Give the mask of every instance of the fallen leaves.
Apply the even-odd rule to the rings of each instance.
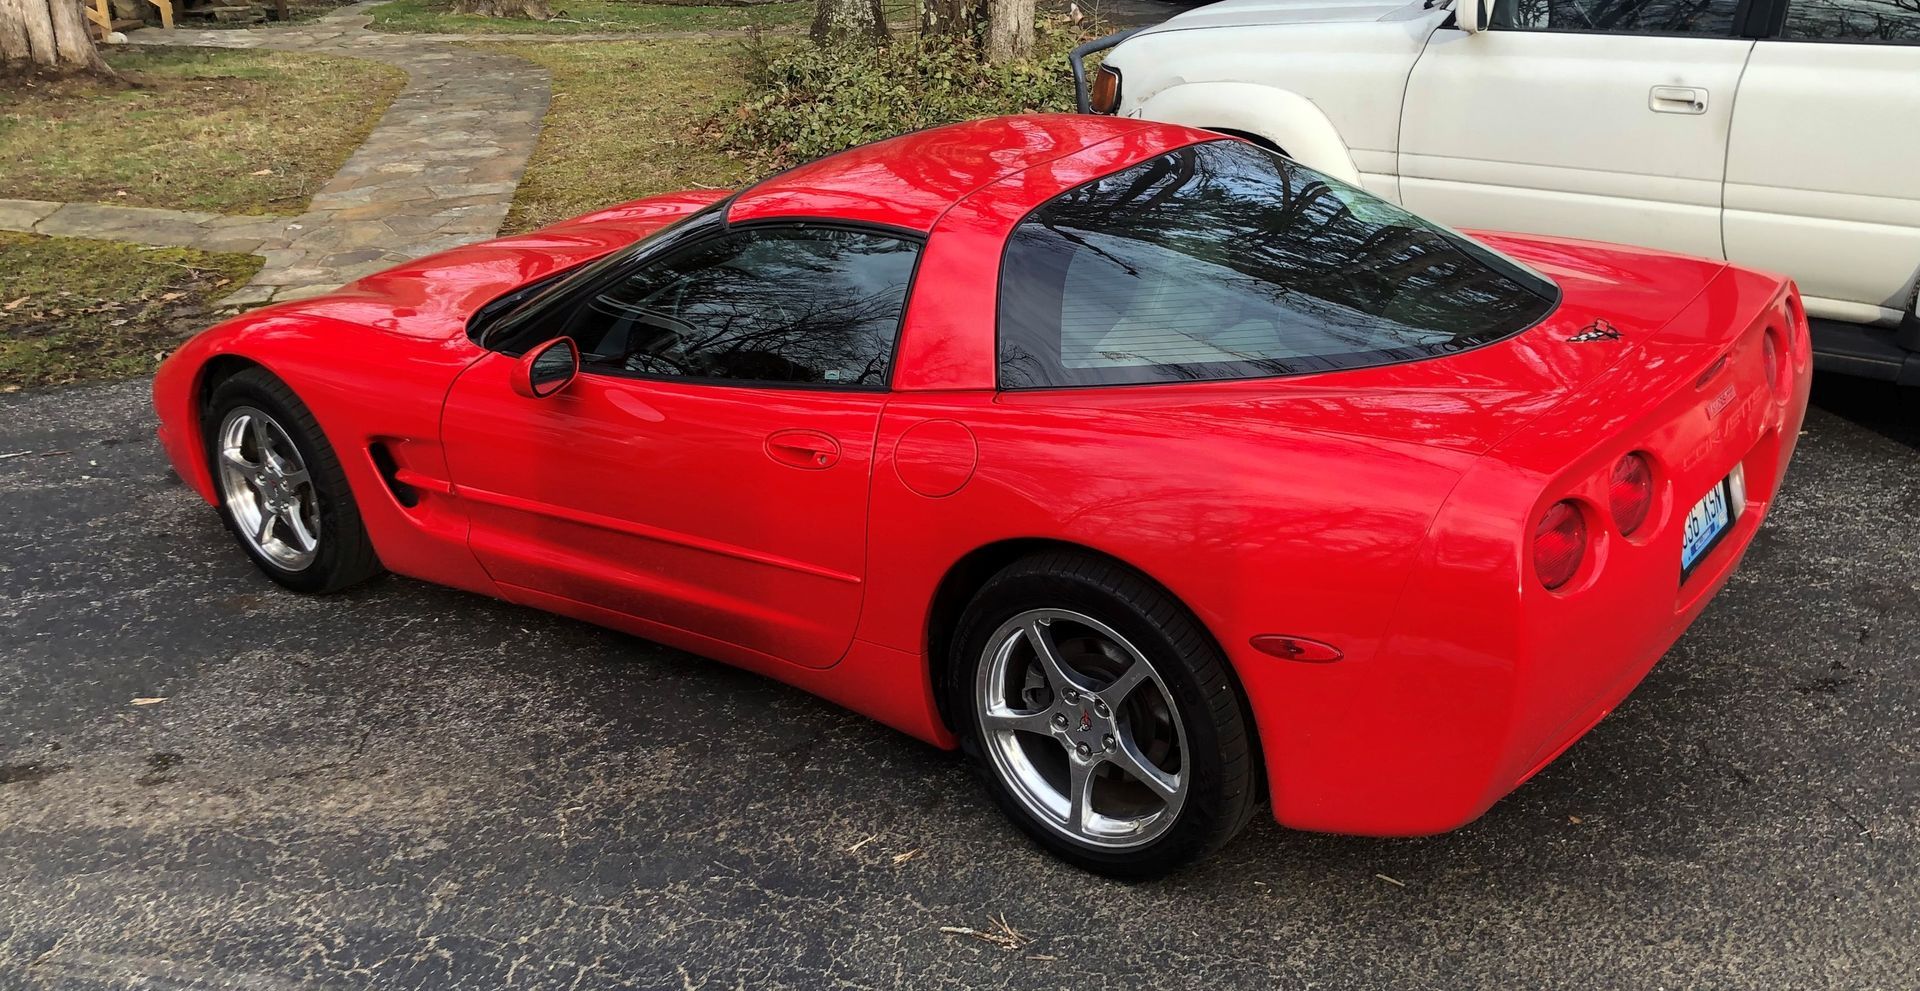
[[[1398,887],[1404,888],[1408,886],[1404,882],[1382,873],[1375,873],[1374,877],[1380,880]]]
[[[139,697],[131,700],[131,704],[137,706],[145,706],[157,704],[167,701],[167,697]]]

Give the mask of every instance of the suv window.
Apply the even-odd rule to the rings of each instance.
[[[1920,0],[1790,0],[1781,31],[1781,37],[1796,40],[1894,42],[1920,44]]]
[[[1553,283],[1482,246],[1365,193],[1245,142],[1220,141],[1185,147],[1071,190],[1037,209],[1013,231],[1004,257],[999,312],[999,377],[1002,388],[1079,386],[1260,377],[1378,365],[1446,354],[1511,335],[1543,318],[1558,302]]]
[[[807,225],[740,229],[704,240],[646,264],[579,302],[557,332],[572,337],[580,348],[583,370],[760,383],[884,389],[919,243],[878,233]]]
[[[1489,26],[1496,29],[1667,35],[1697,35],[1732,37],[1740,0],[1496,0]]]

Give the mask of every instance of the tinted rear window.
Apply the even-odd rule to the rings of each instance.
[[[1069,191],[1029,215],[1012,234],[1004,257],[999,315],[999,375],[1002,388],[1066,387],[1262,377],[1354,368],[1444,355],[1510,336],[1538,321],[1557,304],[1558,290],[1550,281],[1476,243],[1352,187],[1242,141],[1219,141],[1182,148]]]

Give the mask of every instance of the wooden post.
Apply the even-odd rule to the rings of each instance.
[[[93,23],[98,41],[104,42],[112,32],[112,14],[107,0],[94,0],[92,6],[83,8],[89,21]]]
[[[170,30],[174,28],[174,10],[172,0],[150,0],[159,10],[163,29]],[[283,5],[286,0],[280,0]],[[107,1],[101,0],[103,4]]]

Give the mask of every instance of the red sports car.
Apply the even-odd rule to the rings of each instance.
[[[540,230],[419,259],[320,297],[245,313],[198,336],[163,363],[153,388],[167,454],[269,577],[300,592],[330,592],[387,570],[577,617],[768,674],[973,759],[1006,814],[1057,855],[1101,873],[1151,876],[1219,848],[1266,802],[1292,828],[1378,835],[1430,834],[1470,822],[1567,746],[1623,698],[1728,579],[1774,500],[1804,412],[1809,382],[1808,326],[1789,282],[1715,261],[1548,238],[1460,235],[1246,142],[1176,126],[1094,116],[1027,116],[940,127],[825,158],[739,192],[654,196]]]

